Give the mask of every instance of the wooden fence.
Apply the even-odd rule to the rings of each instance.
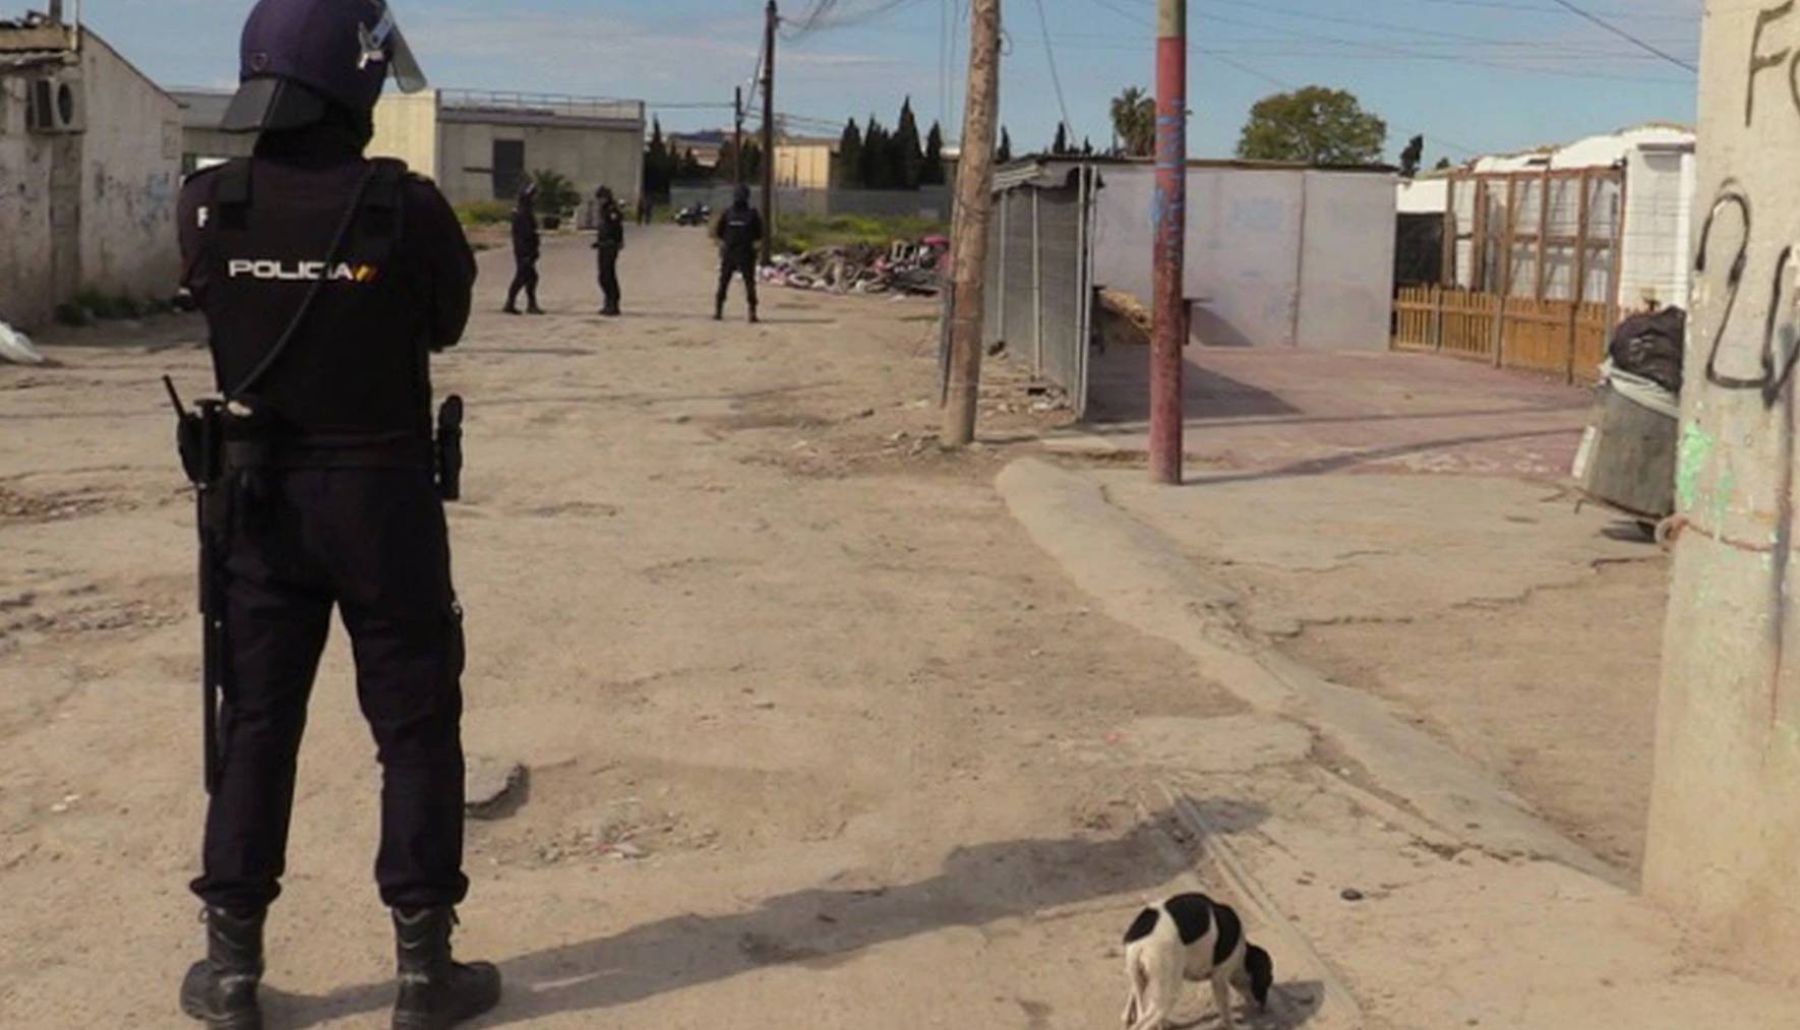
[[[1433,352],[1561,377],[1570,382],[1593,382],[1606,355],[1611,319],[1609,305],[1511,297],[1439,287],[1403,287],[1396,297],[1394,350]]]

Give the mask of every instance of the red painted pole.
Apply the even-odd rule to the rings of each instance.
[[[1184,293],[1184,256],[1186,229],[1186,0],[1159,0],[1157,59],[1157,103],[1154,286],[1153,308],[1154,332],[1151,352],[1149,457],[1152,476],[1156,483],[1179,486],[1183,477],[1183,355],[1187,332],[1187,314]]]

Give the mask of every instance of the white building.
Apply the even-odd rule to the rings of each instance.
[[[1679,126],[1651,124],[1527,153],[1483,157],[1447,177],[1400,184],[1396,202],[1401,213],[1443,212],[1453,206],[1457,241],[1451,282],[1465,288],[1495,292],[1510,275],[1510,295],[1533,296],[1541,284],[1544,299],[1577,299],[1634,308],[1650,297],[1665,305],[1689,306],[1691,243],[1695,229],[1695,132]],[[1589,244],[1580,290],[1574,284],[1579,249],[1574,243],[1585,211]],[[1508,225],[1514,236],[1513,264],[1509,274],[1500,258]],[[1582,206],[1581,173],[1588,173],[1587,203]],[[1543,248],[1537,246],[1540,218],[1545,219]],[[1478,207],[1481,194],[1489,201],[1485,212]]]
[[[7,199],[0,211],[0,320],[28,328],[49,321],[57,306],[84,290],[142,300],[171,298],[177,287],[179,259],[174,217],[180,186],[181,113],[176,101],[90,30],[62,22],[58,3],[48,13],[0,23],[0,177]]]

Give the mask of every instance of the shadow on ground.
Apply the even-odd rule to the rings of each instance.
[[[973,927],[1105,897],[1150,891],[1182,871],[1167,859],[1165,820],[1158,818],[1114,839],[1017,840],[956,849],[937,876],[905,885],[807,889],[769,899],[754,909],[715,916],[682,915],[629,929],[615,935],[518,956],[501,962],[507,985],[507,1001],[480,1025],[507,1026],[559,1015],[598,1011],[773,966],[793,965],[827,971],[875,945],[955,927]],[[268,1008],[281,1024],[305,1027],[378,1010],[391,1004],[393,986],[386,982],[346,988],[318,998],[265,991]],[[1324,992],[1316,985],[1290,982],[1258,1028],[1289,1030],[1310,1021]],[[1260,821],[1262,812],[1239,814]],[[1121,928],[1130,913],[1121,910]]]

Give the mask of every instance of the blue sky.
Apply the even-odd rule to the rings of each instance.
[[[1650,120],[1692,122],[1695,108],[1694,76],[1559,8],[1557,0],[1190,0],[1192,148],[1197,157],[1230,153],[1250,104],[1283,86],[1317,84],[1350,89],[1390,124],[1390,152],[1396,154],[1413,132],[1428,136],[1427,161],[1554,142]],[[561,92],[648,99],[671,129],[727,124],[729,110],[679,105],[728,104],[733,86],[750,79],[760,46],[761,0],[395,0],[396,9],[435,86]],[[816,29],[797,31],[818,0],[786,0],[788,28],[779,50],[778,110],[831,125],[874,111],[889,123],[908,94],[926,125],[944,113],[960,122],[960,80],[966,71],[966,0],[836,0]],[[1003,70],[1003,118],[1019,150],[1048,145],[1064,106],[1076,132],[1101,145],[1108,140],[1107,101],[1124,86],[1151,84],[1154,0],[1004,0],[1008,47]],[[86,0],[83,17],[155,78],[170,85],[223,85],[234,77],[236,35],[250,0]],[[1697,56],[1701,0],[1578,0],[1586,8],[1691,64]],[[954,22],[954,46],[947,45],[946,20]]]

